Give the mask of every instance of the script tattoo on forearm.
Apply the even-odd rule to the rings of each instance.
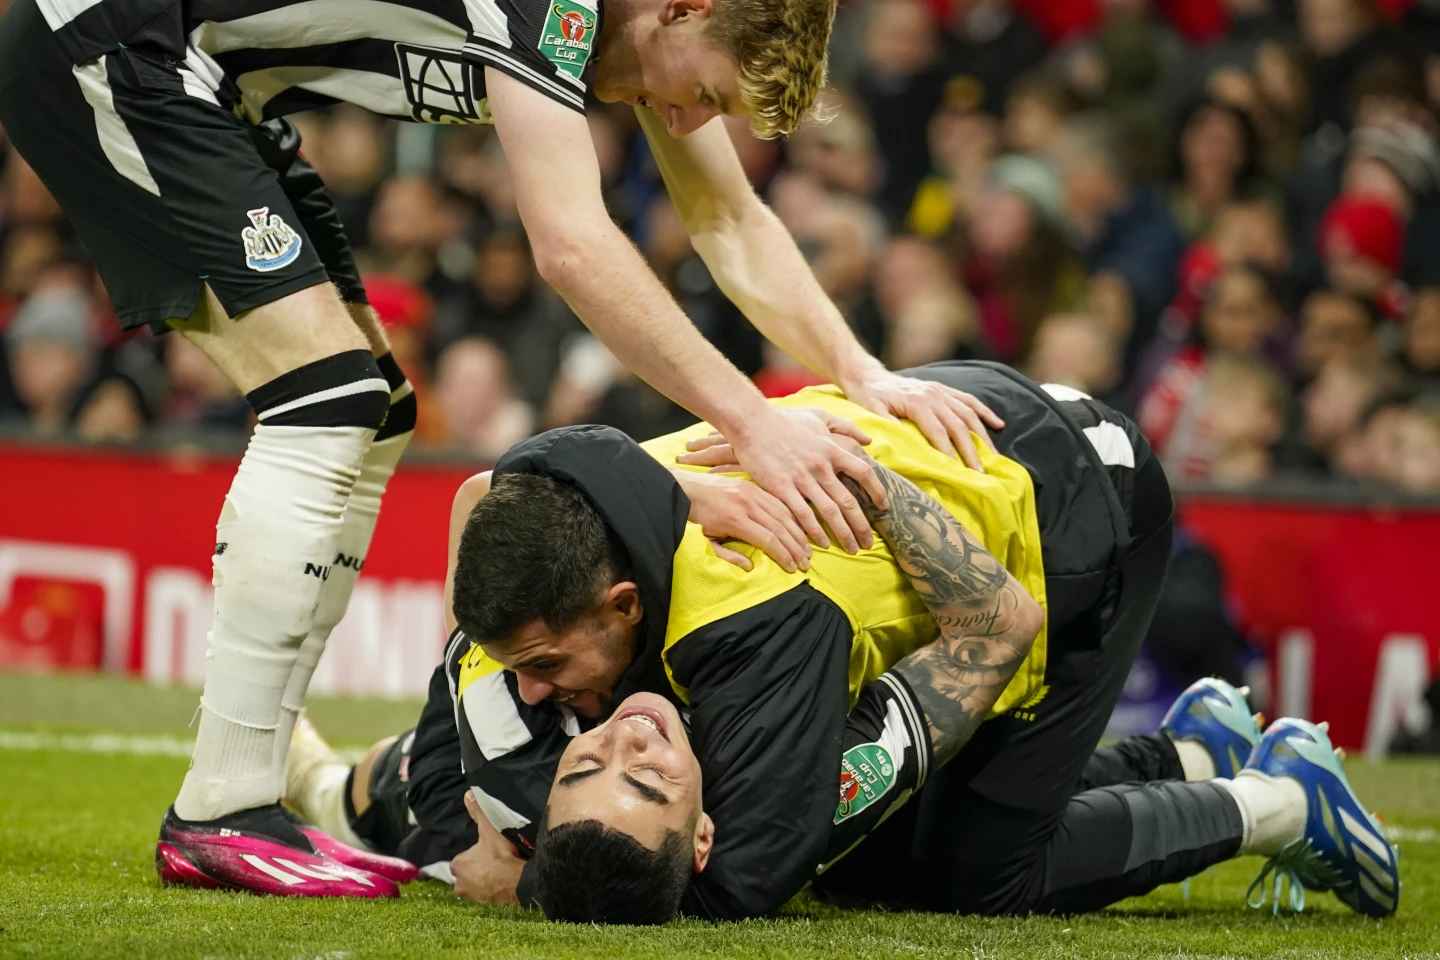
[[[1035,603],[999,562],[940,504],[903,477],[871,461],[887,493],[888,507],[881,511],[858,484],[845,477],[845,482],[938,624],[940,635],[936,641],[914,652],[893,667],[912,687],[927,718],[933,754],[939,765],[949,760],[968,742],[1028,654],[1039,627]]]

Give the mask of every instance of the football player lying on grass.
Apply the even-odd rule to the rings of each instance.
[[[859,555],[817,550],[807,571],[788,572],[758,552],[741,549],[749,571],[712,555],[663,464],[705,434],[704,426],[640,446],[603,427],[556,431],[520,445],[457,496],[451,582],[458,625],[415,734],[373,752],[356,771],[316,758],[295,773],[292,797],[307,816],[431,868],[472,900],[537,903],[553,918],[660,922],[676,914],[738,918],[772,911],[812,879],[820,893],[853,902],[989,913],[1087,910],[1151,889],[1243,852],[1271,856],[1266,871],[1337,893],[1354,908],[1377,916],[1393,912],[1399,894],[1394,852],[1345,782],[1322,727],[1283,720],[1262,740],[1240,694],[1220,682],[1201,682],[1177,701],[1161,734],[1094,749],[1152,615],[1169,547],[1171,500],[1162,470],[1129,420],[1075,391],[1038,387],[999,365],[954,364],[912,372],[964,385],[1008,422],[996,452],[983,453],[984,472],[967,471],[932,452],[911,426],[859,415],[832,391],[816,390],[784,402],[856,417],[887,493],[884,505],[854,492],[882,541]],[[688,459],[726,465],[724,445],[709,445]]]

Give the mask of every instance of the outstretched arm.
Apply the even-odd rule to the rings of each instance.
[[[938,765],[947,762],[967,743],[1024,661],[1044,622],[1044,610],[985,547],[936,501],[900,475],[876,463],[876,472],[887,492],[888,503],[881,509],[859,487],[851,487],[876,532],[882,537],[939,626],[939,639],[902,659],[891,669],[907,681],[925,714],[933,758]]]
[[[787,228],[756,195],[746,177],[722,120],[716,119],[684,137],[672,137],[654,111],[638,108],[636,112],[676,210],[717,284],[764,336],[811,370],[840,386],[848,398],[871,410],[912,420],[937,450],[960,455],[971,468],[982,469],[972,433],[988,444],[987,428],[1003,428],[1003,421],[975,396],[935,382],[915,380],[889,372],[860,345],[835,303],[824,291]],[[721,427],[728,438],[735,434]]]
[[[870,542],[868,524],[838,479],[840,473],[856,479],[882,497],[866,463],[832,442],[827,432],[788,416],[767,404],[757,388],[697,331],[627,237],[616,227],[604,205],[598,164],[585,118],[493,67],[484,68],[488,101],[513,177],[518,210],[532,245],[538,271],[593,333],[632,371],[660,392],[715,426],[731,439],[754,480],[785,505],[807,536],[819,546],[830,545],[821,520],[851,553]]]

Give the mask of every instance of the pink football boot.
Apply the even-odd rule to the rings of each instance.
[[[278,803],[234,813],[213,821],[192,822],[179,819],[171,808],[164,817],[156,850],[157,871],[163,884],[245,891],[283,896],[380,898],[398,896],[398,888],[391,879],[335,860],[322,854],[289,822]]]
[[[406,884],[417,878],[420,869],[414,864],[401,858],[376,853],[349,845],[335,838],[316,827],[301,823],[296,825],[299,832],[307,838],[318,853],[353,868],[375,874],[399,884]]]

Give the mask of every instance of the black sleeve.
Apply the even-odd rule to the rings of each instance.
[[[341,217],[320,176],[301,154],[300,132],[287,119],[277,118],[251,127],[251,136],[262,159],[277,173],[282,189],[296,211],[307,239],[311,243],[344,302],[362,304],[369,303]]]
[[[422,866],[449,860],[475,842],[476,832],[462,802],[466,785],[461,763],[461,749],[443,663],[432,674],[427,699],[405,755],[405,769],[401,776],[406,785],[405,796],[408,816],[415,824],[394,852]]]
[[[465,780],[491,823],[527,858],[533,853],[539,819],[543,813],[559,759],[577,727],[568,730],[559,709],[550,704],[526,705],[516,691],[514,675],[507,671],[493,675],[493,686],[479,681],[465,690],[457,719],[463,755]]]
[[[584,98],[593,76],[593,52],[600,32],[601,0],[469,0],[481,14],[478,19],[472,14],[477,30],[465,47],[467,57],[476,65],[496,68],[557,102],[584,114]]]
[[[707,869],[695,878],[682,904],[682,913],[714,919],[737,919],[771,913],[806,885],[824,860],[831,837],[848,695],[847,672],[852,629],[842,610],[812,588],[804,584],[776,598],[686,635],[670,650],[669,659],[677,680],[690,689],[692,737],[703,768],[704,806],[716,823],[715,845]]]
[[[838,782],[838,798],[827,852],[818,872],[823,872],[849,852],[924,786],[931,761],[931,746],[923,712],[910,686],[898,673],[888,672],[865,687],[846,721]]]

